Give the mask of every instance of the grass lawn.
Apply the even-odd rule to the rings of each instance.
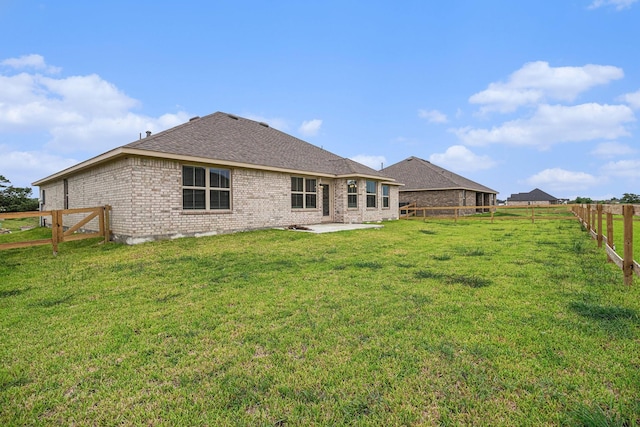
[[[48,246],[0,251],[0,425],[436,425],[637,425],[640,421],[640,279],[630,288],[622,286],[622,274],[575,221],[444,221],[390,221],[381,229],[322,234],[275,230],[150,243],[132,247],[89,240],[61,244],[57,258]]]

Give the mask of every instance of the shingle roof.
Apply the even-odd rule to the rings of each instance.
[[[338,175],[364,175],[390,179],[387,175],[349,159],[344,158],[273,128],[263,123],[220,112],[194,119],[186,123],[128,144],[123,147],[162,153],[189,156],[207,159],[242,163],[252,165]]]
[[[537,188],[527,193],[520,193],[512,194],[506,201],[531,201],[536,202],[555,201],[559,200],[556,197],[552,196],[545,192]]]
[[[397,181],[405,185],[399,191],[433,190],[454,189],[463,189],[497,194],[497,191],[470,180],[422,159],[413,156],[383,169],[382,172],[392,177]]]
[[[193,161],[260,169],[282,170],[302,174],[313,174],[348,177],[368,177],[380,179],[394,185],[399,185],[388,175],[352,160],[337,155],[270,127],[266,124],[221,112],[217,112],[208,116],[193,118],[188,122],[119,147],[37,181],[32,184],[40,186],[45,183],[94,166],[120,156],[135,155],[170,158]]]

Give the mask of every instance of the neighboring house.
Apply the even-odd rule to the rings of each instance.
[[[112,150],[33,183],[39,186],[43,210],[112,205],[111,224],[114,240],[132,244],[155,239],[215,234],[254,229],[316,224],[322,222],[357,223],[398,218],[398,184],[389,176],[349,159],[343,158],[261,123],[221,112],[217,112],[166,130]]]
[[[547,205],[560,204],[562,201],[537,188],[527,193],[521,193],[513,194],[507,198],[507,205],[511,206],[526,205]]]
[[[404,184],[399,190],[399,201],[401,205],[416,203],[418,207],[434,207],[467,206],[480,207],[496,205],[496,191],[433,164],[428,161],[413,156],[380,170],[385,174]],[[483,209],[474,208],[461,211],[460,214],[467,214],[474,213]],[[439,212],[449,214],[448,210]]]

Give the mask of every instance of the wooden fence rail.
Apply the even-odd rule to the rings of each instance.
[[[573,205],[573,211],[594,239],[596,239],[600,248],[604,244],[608,259],[622,269],[624,277],[624,282],[627,286],[632,284],[634,274],[640,276],[640,264],[634,260],[633,245],[634,236],[633,229],[634,216],[640,217],[640,205],[609,205],[597,204],[595,205],[588,204],[584,205]],[[614,231],[613,222],[620,219],[622,215],[623,227],[623,255],[621,256],[616,252],[616,248],[614,242]],[[606,235],[603,224],[603,214],[606,219]]]
[[[498,220],[529,220],[533,223],[535,220],[546,219],[575,219],[573,215],[558,216],[558,212],[565,213],[571,211],[571,205],[537,205],[515,206],[452,206],[418,207],[415,202],[410,204],[400,207],[400,218],[408,219],[414,217],[423,218],[425,221],[427,218],[440,219],[454,219],[456,222],[460,219],[487,220],[491,221]],[[507,216],[496,216],[497,212],[505,213],[511,210],[518,213]],[[479,216],[478,213],[484,213],[489,215]],[[556,215],[549,215],[554,212]]]
[[[103,237],[105,242],[109,241],[111,237],[110,223],[109,219],[111,207],[107,205],[102,207],[82,208],[59,210],[3,213],[0,213],[0,219],[9,219],[34,217],[51,218],[47,223],[51,225],[52,237],[49,239],[44,239],[6,243],[0,244],[0,250],[51,244],[53,248],[54,255],[58,253],[58,244],[64,242],[99,237]],[[78,215],[88,214],[71,226],[64,226],[63,221],[64,215],[74,215],[74,220]],[[80,233],[84,226],[94,219],[97,219],[98,225],[98,231],[86,232]]]

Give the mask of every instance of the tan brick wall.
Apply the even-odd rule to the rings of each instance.
[[[366,179],[361,179],[357,180],[358,196],[357,208],[349,208],[347,194],[347,179],[335,179],[336,197],[335,222],[344,223],[353,223],[372,222],[398,219],[398,209],[399,203],[398,186],[389,186],[390,190],[390,199],[389,208],[382,208],[382,187],[381,183],[377,182],[377,204],[376,208],[366,208]]]
[[[509,206],[519,206],[540,205],[550,205],[552,204],[548,201],[535,201],[537,202],[529,201],[508,201],[507,204]]]
[[[430,190],[428,191],[401,191],[399,196],[402,203],[417,203],[417,207],[436,207],[459,206],[473,206],[475,209],[461,210],[458,212],[462,215],[473,214],[477,212],[476,206],[484,206],[495,205],[495,197],[490,197],[489,193],[479,193],[469,190]],[[453,214],[453,210],[442,210],[438,211],[432,211],[427,215],[449,215]]]
[[[317,209],[291,209],[291,174],[248,169],[231,169],[231,211],[182,211],[182,164],[175,161],[133,157],[116,160],[93,169],[68,177],[70,208],[99,206],[108,204],[112,206],[111,227],[115,240],[132,243],[163,238],[199,235],[206,235],[273,227],[283,227],[295,224],[308,225],[322,222],[322,189],[318,186]],[[360,185],[359,208],[355,210],[346,210],[346,179],[324,179],[325,183],[333,186],[333,221],[357,223],[398,218],[398,187],[390,185],[390,208],[380,208],[381,186],[378,185],[378,209],[365,209],[364,179]],[[46,202],[43,209],[61,209],[63,205],[63,184],[61,180],[42,187],[46,192]],[[318,184],[324,181],[318,177]]]

